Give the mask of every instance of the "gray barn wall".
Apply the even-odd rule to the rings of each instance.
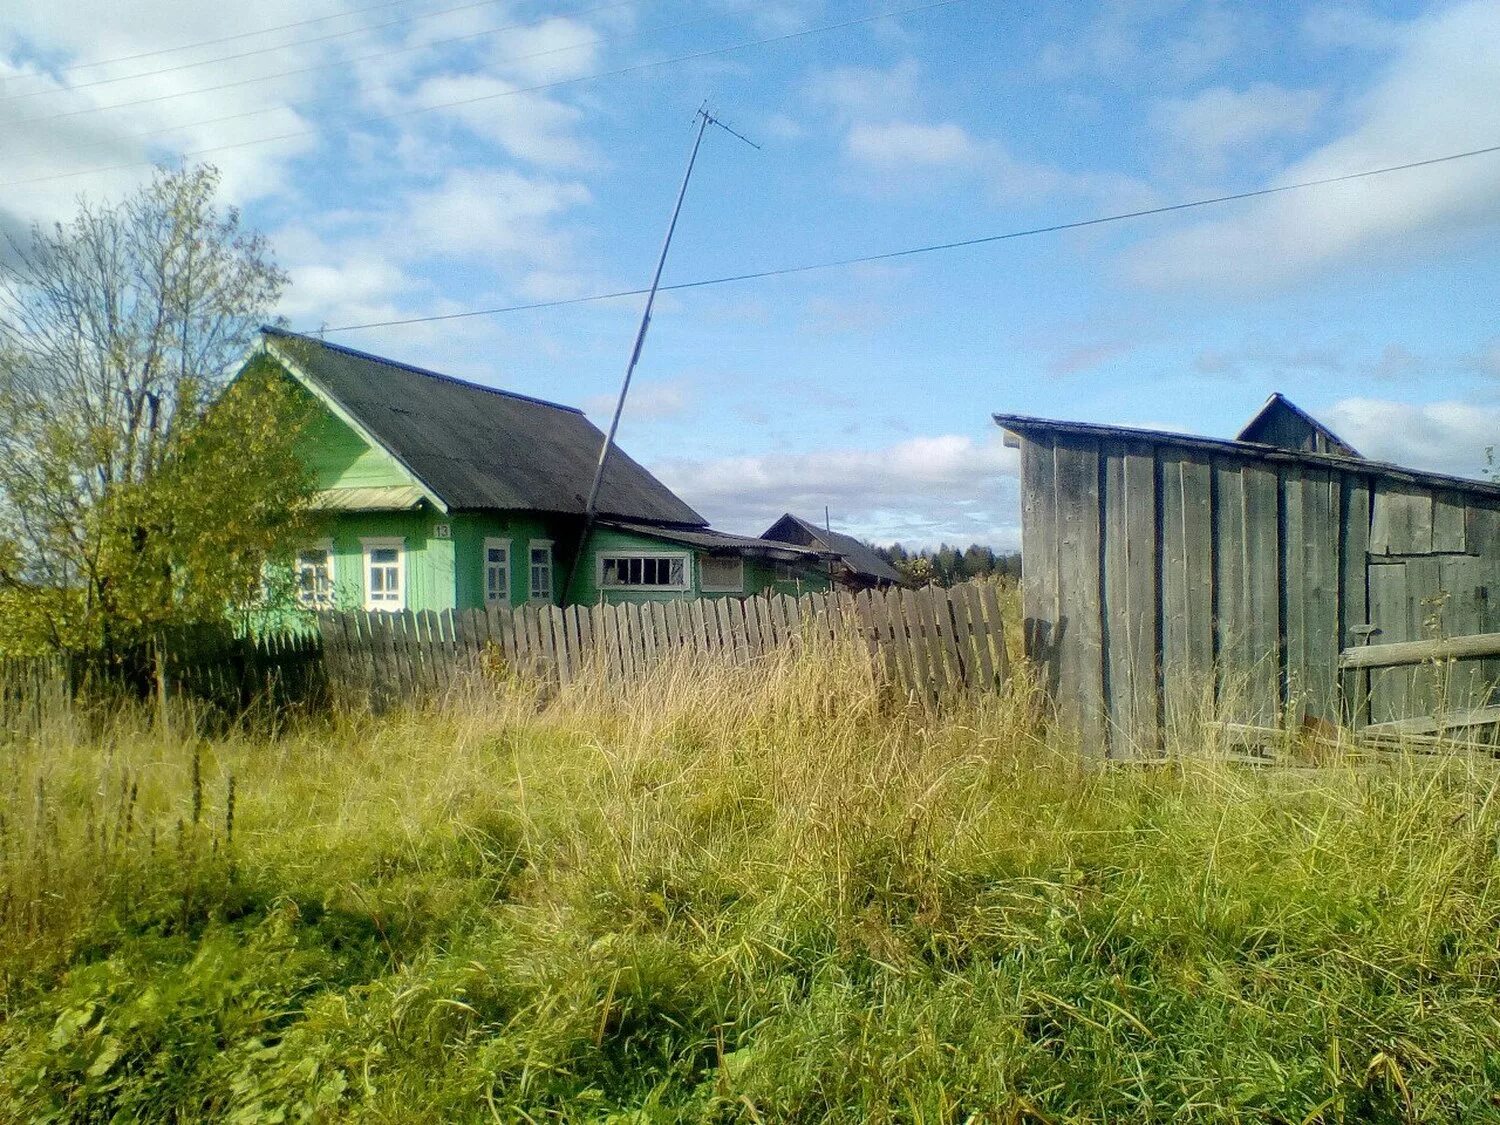
[[[1155,754],[1165,733],[1205,715],[1269,725],[1286,715],[1342,721],[1346,713],[1335,665],[1340,649],[1355,642],[1350,628],[1373,621],[1376,643],[1500,630],[1500,614],[1490,612],[1490,589],[1500,609],[1500,489],[1427,486],[1371,463],[1243,451],[1226,442],[1211,450],[1141,432],[1118,431],[1119,437],[1048,431],[1041,423],[1018,430],[1021,438],[1023,525],[1023,606],[1028,654],[1041,664],[1063,720],[1077,730],[1086,752],[1121,757]],[[1430,669],[1375,672],[1369,716],[1376,721],[1429,710],[1435,689]],[[1499,667],[1474,668],[1492,681]]]

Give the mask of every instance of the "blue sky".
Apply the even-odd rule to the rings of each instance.
[[[253,6],[82,1],[28,6],[0,17],[0,135],[6,136],[0,228],[67,216],[78,194],[116,195],[148,174],[145,162],[200,151],[224,170],[224,195],[269,235],[293,280],[281,312],[300,330],[634,289],[647,281],[691,138],[693,110],[705,99],[763,149],[712,131],[706,140],[664,279],[670,283],[973,237],[1411,161],[1500,143],[1500,0],[1429,4],[1000,3],[971,0],[802,36],[801,32],[915,6],[920,0],[527,4],[465,0],[268,0]],[[1500,429],[1500,154],[1196,211],[857,267],[671,293],[661,298],[620,442],[722,528],[757,533],[787,507],[879,541],[1017,543],[1015,461],[988,418],[996,410],[1230,435],[1274,389],[1284,391],[1371,455],[1475,476]],[[329,335],[332,340],[588,408],[602,423],[632,340],[639,298]],[[795,37],[664,66],[649,63],[779,36]]]

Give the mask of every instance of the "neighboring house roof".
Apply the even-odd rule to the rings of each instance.
[[[582,514],[604,436],[578,409],[474,383],[269,326],[262,330],[266,349],[319,396],[330,400],[407,469],[443,506],[453,509],[515,509]],[[599,514],[649,522],[702,527],[707,521],[616,446],[600,489]]]
[[[1333,454],[1358,458],[1361,454],[1327,427],[1277,391],[1272,394],[1261,408],[1236,436],[1236,440],[1266,444],[1289,449]]]
[[[1138,428],[1057,420],[998,412],[991,417],[1004,430],[1031,440],[1048,440],[1057,435],[1094,440],[1141,440],[1160,445],[1169,445],[1205,453],[1228,454],[1276,463],[1296,463],[1316,467],[1371,474],[1390,480],[1496,498],[1500,498],[1500,483],[1451,476],[1348,455],[1285,449],[1262,444]]]
[[[704,550],[772,558],[779,561],[815,563],[835,557],[835,552],[761,538],[735,535],[706,528],[667,528],[624,521],[600,521],[600,525]]]
[[[791,513],[786,513],[761,535],[761,539],[787,542],[792,537],[818,546],[839,556],[852,572],[860,576],[879,581],[905,584],[901,574],[869,545],[852,536],[820,527]]]

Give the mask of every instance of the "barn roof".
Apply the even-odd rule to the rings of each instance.
[[[1291,419],[1303,426],[1312,433],[1321,437],[1328,447],[1328,451],[1355,458],[1362,456],[1356,449],[1325,425],[1280,393],[1275,391],[1236,436],[1237,441],[1262,442],[1284,419]],[[1272,441],[1267,444],[1281,444]]]
[[[1171,446],[1203,453],[1228,455],[1281,463],[1291,462],[1355,473],[1371,474],[1432,488],[1466,492],[1500,499],[1500,483],[1430,472],[1354,456],[1286,449],[1256,443],[1140,428],[1057,420],[997,412],[992,419],[1004,430],[1031,440],[1059,435],[1119,441],[1132,441]]]
[[[265,348],[311,389],[338,406],[394,457],[448,509],[515,509],[582,514],[604,436],[579,409],[468,382],[447,375],[268,326],[262,330]],[[707,521],[616,445],[600,491],[599,514],[655,523],[704,527]]]
[[[789,521],[803,532],[811,542],[820,544],[838,555],[856,574],[881,581],[903,584],[904,580],[899,572],[870,546],[853,536],[823,528],[792,513],[786,513],[763,534],[762,538],[779,539],[776,530]]]
[[[706,528],[664,528],[658,525],[646,525],[625,521],[600,521],[601,525],[709,551],[743,555],[756,555],[787,561],[815,562],[834,557],[835,552],[756,537],[739,536]]]

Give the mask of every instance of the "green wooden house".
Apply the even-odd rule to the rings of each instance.
[[[438,610],[524,603],[593,603],[816,590],[828,586],[831,554],[817,548],[721,533],[617,446],[602,484],[596,521],[579,558],[585,501],[604,436],[578,409],[478,384],[278,329],[265,328],[246,365],[273,364],[311,397],[317,412],[305,435],[307,461],[315,475],[323,528],[316,541],[296,545],[296,597],[307,609]]]

